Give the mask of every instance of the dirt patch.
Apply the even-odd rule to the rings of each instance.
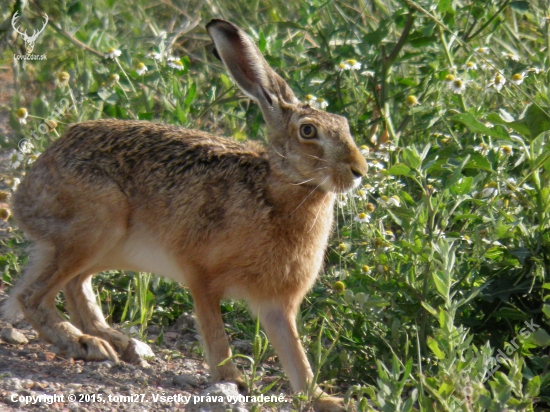
[[[26,405],[21,399],[26,396],[50,395],[50,399],[56,400],[53,396],[57,394],[57,402],[47,403],[44,398],[32,407],[36,410],[53,411],[118,411],[185,410],[185,397],[198,396],[210,383],[210,377],[203,357],[193,351],[199,345],[197,332],[192,328],[184,328],[177,332],[173,328],[164,333],[164,341],[160,346],[151,344],[156,358],[147,361],[145,366],[138,366],[122,362],[115,365],[109,362],[86,362],[78,360],[64,359],[54,354],[49,345],[41,340],[27,322],[20,321],[12,325],[0,319],[0,330],[13,327],[23,334],[29,342],[28,344],[10,344],[0,340],[0,411],[8,407],[12,410],[27,410],[33,405]],[[272,395],[288,394],[288,389],[276,386]],[[264,375],[260,383],[266,385],[277,379],[272,376]],[[282,407],[266,407],[261,410],[267,411],[280,411]],[[0,289],[0,300],[6,299],[6,294]],[[151,332],[161,331],[158,327],[153,326]],[[74,401],[68,401],[69,394]],[[250,347],[250,343],[240,344]],[[165,403],[160,400],[164,397]],[[276,374],[281,373],[275,369]]]

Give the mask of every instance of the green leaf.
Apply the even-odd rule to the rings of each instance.
[[[530,397],[531,398],[537,396],[538,396],[539,392],[540,392],[541,382],[540,376],[537,375],[528,381],[525,388],[525,393],[526,397]]]
[[[437,7],[439,12],[443,13],[452,11],[452,1],[450,0],[439,0],[438,3]]]
[[[176,106],[176,110],[175,112],[176,116],[180,123],[180,124],[185,125],[187,122],[187,117],[184,111],[181,107],[179,101]]]
[[[396,176],[403,175],[408,175],[411,169],[407,166],[404,164],[397,164],[393,166],[387,171],[388,174]]]
[[[192,82],[190,86],[186,97],[184,102],[185,106],[187,106],[189,107],[193,101],[196,94],[196,83]]]
[[[153,120],[154,117],[156,113],[154,112],[143,112],[138,114],[138,119],[141,120],[149,120],[149,121]]]
[[[540,347],[546,347],[550,346],[550,336],[546,330],[539,328],[528,337],[528,341]]]
[[[510,128],[524,136],[532,140],[536,138],[542,133],[550,130],[550,117],[547,113],[549,108],[542,109],[538,106],[532,103],[526,110],[522,119],[517,121],[507,122],[502,119],[500,115],[493,113],[487,116],[487,119],[494,124],[504,125]]]
[[[436,270],[436,271],[432,272],[433,277],[436,288],[442,297],[447,298],[449,297],[450,287],[450,280],[447,274],[444,272]]]
[[[510,7],[518,11],[523,12],[527,12],[529,9],[529,2],[527,1],[514,1],[510,3]]]
[[[507,122],[501,118],[500,114],[492,113],[487,116],[487,120],[494,124],[504,125],[512,129],[523,136],[530,137],[530,131],[528,127],[524,123],[520,121]]]
[[[403,149],[402,157],[405,164],[407,166],[413,169],[419,169],[422,163],[422,158],[421,160],[420,155],[417,150],[416,147],[412,146],[413,147],[407,147]]]
[[[422,301],[421,304],[428,312],[437,318],[438,318],[438,315],[436,310],[426,302]]]
[[[445,353],[440,349],[438,343],[433,337],[429,336],[427,338],[427,344],[428,346],[436,356],[439,360],[445,359]]]
[[[468,113],[462,113],[449,118],[453,121],[461,123],[465,125],[471,132],[483,134],[497,138],[508,139],[508,135],[500,129],[496,128],[490,128],[486,126],[482,123],[477,120],[474,116]]]
[[[488,159],[479,153],[473,153],[470,158],[468,162],[463,168],[470,169],[483,170],[493,172],[490,162],[487,160]]]
[[[454,184],[450,187],[450,190],[452,194],[457,195],[464,195],[470,193],[473,183],[474,179],[472,177],[468,176],[469,177],[462,177]]]
[[[530,130],[531,138],[534,139],[544,132],[550,130],[550,118],[546,111],[542,110],[540,107],[533,104],[528,107],[525,114],[524,118],[520,121],[524,122],[529,129]]]

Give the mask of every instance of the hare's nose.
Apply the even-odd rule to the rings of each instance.
[[[353,173],[354,178],[360,178],[366,174],[357,168],[352,166],[353,167],[350,167],[352,175]]]

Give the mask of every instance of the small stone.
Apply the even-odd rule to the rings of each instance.
[[[48,351],[44,352],[43,353],[44,359],[47,361],[53,361],[55,359],[56,355],[56,354],[52,352],[46,352]]]
[[[76,383],[70,383],[66,385],[67,388],[72,389],[80,389],[82,386],[82,384]]]
[[[183,375],[178,375],[173,377],[173,384],[178,387],[185,388],[189,388],[198,387],[198,381],[196,377],[192,375],[182,374]]]
[[[199,401],[195,404],[186,407],[186,412],[201,412],[205,411],[212,412],[227,412],[228,410],[232,412],[245,412],[248,410],[242,402],[232,403],[228,401],[224,402],[219,402],[213,403],[204,401],[204,402]],[[235,398],[239,396],[237,385],[233,383],[217,383],[203,390],[199,395],[202,399],[206,399],[207,396],[216,397],[220,396],[227,400],[230,397]]]
[[[28,342],[27,338],[20,332],[12,328],[3,328],[1,332],[0,333],[0,338],[7,343],[12,344],[27,344]]]
[[[13,407],[23,407],[24,403],[23,401],[19,400],[19,394],[14,392],[9,392],[11,393],[8,393],[4,396],[3,401],[7,404]],[[11,400],[14,399],[13,401]]]
[[[5,390],[14,391],[18,391],[23,389],[22,383],[20,379],[16,378],[8,378],[2,382],[2,385]]]

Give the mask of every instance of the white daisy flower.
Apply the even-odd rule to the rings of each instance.
[[[525,79],[524,73],[517,73],[513,75],[511,80],[513,84],[520,85],[523,83],[524,77]]]
[[[105,59],[115,59],[115,58],[120,56],[121,55],[121,51],[113,47],[109,48],[111,49],[108,49],[104,56]]]
[[[136,72],[139,76],[143,75],[147,72],[148,68],[147,67],[144,63],[141,62],[137,65]]]
[[[374,193],[376,190],[376,188],[369,184],[365,184],[367,185],[364,185],[363,189],[369,193]]]
[[[378,170],[381,170],[385,169],[385,165],[381,162],[375,159],[372,159],[367,162],[368,166]]]
[[[343,207],[347,205],[348,199],[348,197],[346,193],[338,193],[336,197],[336,203],[339,207]]]
[[[14,178],[11,183],[11,189],[14,191],[16,191],[18,186],[20,183],[20,179],[18,178]]]
[[[366,200],[367,198],[367,192],[365,190],[359,189],[354,193],[354,197],[356,197],[362,200]]]
[[[370,152],[369,147],[365,145],[363,145],[360,147],[360,151],[363,156],[369,156]]]
[[[511,156],[513,155],[513,150],[512,146],[506,145],[502,145],[500,148],[500,152],[504,155]]]
[[[23,140],[19,142],[19,148],[22,153],[27,154],[31,153],[34,146],[29,140],[25,139],[23,139]]]
[[[466,87],[466,82],[463,80],[459,78],[455,78],[453,81],[449,82],[448,86],[453,92],[457,94],[461,94],[465,91]]]
[[[375,76],[375,72],[371,70],[366,70],[362,72],[359,74],[367,77],[373,77]]]
[[[493,87],[499,92],[501,91],[506,82],[506,80],[504,76],[499,73],[494,76],[488,84],[487,87]]]
[[[473,243],[469,236],[465,235],[460,237],[462,238],[461,239],[465,241],[467,244],[471,244]]]
[[[115,73],[109,76],[109,85],[112,86],[117,83],[120,79],[120,76],[117,74]]]
[[[346,62],[351,70],[360,70],[362,65],[361,63],[353,59],[347,59]]]
[[[342,62],[335,67],[336,71],[340,72],[351,69],[350,68],[350,65],[345,62]]]
[[[387,196],[383,196],[378,200],[379,204],[383,207],[389,208],[394,206],[398,208],[401,204],[401,202],[398,196],[394,195],[394,196],[388,198]]]
[[[462,66],[462,70],[463,69],[467,71],[473,70],[477,70],[477,64],[474,62],[470,61],[468,62]]]
[[[475,50],[477,53],[481,53],[486,54],[490,52],[489,48],[485,46],[482,46],[475,49]]]
[[[501,52],[501,54],[502,56],[507,58],[516,62],[519,62],[519,57],[513,53]]]
[[[316,102],[317,98],[315,95],[309,94],[305,96],[305,103],[310,105],[311,106],[316,107]]]
[[[543,70],[539,68],[535,67],[534,67],[527,69],[528,74],[529,73],[540,74]]]
[[[489,151],[489,146],[483,142],[482,141],[479,145],[474,147],[474,151],[481,153],[483,155],[487,155]]]
[[[497,186],[496,182],[492,182],[487,184],[486,184],[481,192],[481,198],[490,198],[496,196],[498,192]],[[472,193],[476,198],[477,192],[477,191]]]
[[[153,52],[149,52],[146,56],[147,58],[151,58],[158,61],[162,60],[162,55],[159,53]]]
[[[19,108],[16,113],[16,117],[17,117],[20,124],[25,124],[27,123],[26,119],[28,116],[28,112],[26,108]]]
[[[173,60],[168,63],[168,66],[175,69],[180,71],[184,70],[184,66],[182,62],[179,60]]]
[[[17,169],[21,164],[24,159],[24,155],[20,152],[16,150],[13,150],[10,155],[9,160],[10,158],[10,167],[14,169]]]
[[[328,101],[327,101],[323,98],[317,98],[316,100],[316,104],[319,109],[325,109],[329,105]]]
[[[358,215],[354,217],[354,221],[362,223],[366,223],[370,222],[371,216],[365,213],[359,213]]]

